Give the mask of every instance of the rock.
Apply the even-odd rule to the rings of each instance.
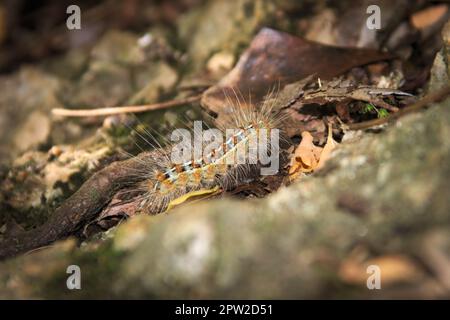
[[[313,41],[328,45],[335,45],[337,44],[334,25],[336,25],[337,18],[334,10],[327,8],[320,11],[317,15],[313,16],[308,24],[308,27],[306,31],[305,38],[311,41]]]
[[[178,75],[176,70],[163,60],[170,52],[170,47],[155,33],[151,38],[147,37],[147,43],[136,35],[128,32],[118,31],[109,31],[92,50],[90,54],[91,60],[87,68],[78,81],[69,86],[63,97],[66,104],[79,108],[89,108],[112,107],[124,104],[148,103],[157,101],[161,95],[167,94],[174,86],[178,80]]]
[[[188,48],[188,53],[192,59],[194,69],[203,67],[205,63],[212,54],[219,51],[224,50],[233,54],[236,54],[238,50],[249,43],[253,35],[262,27],[270,23],[274,16],[276,7],[272,1],[262,0],[253,1],[251,0],[239,0],[235,1],[219,0],[210,2],[205,6],[191,12],[182,18],[179,22],[178,28],[181,38]]]
[[[162,62],[155,62],[150,64],[146,67],[140,70],[136,77],[136,83],[138,88],[140,88],[138,92],[134,94],[130,100],[130,104],[147,103],[155,102],[159,100],[160,96],[168,94],[174,87],[178,79],[178,75],[176,71],[166,63]]]
[[[443,45],[442,49],[437,53],[431,70],[430,80],[428,86],[428,91],[432,92],[437,90],[442,87],[446,85],[450,85],[450,22],[447,22],[442,31]]]
[[[2,90],[0,97],[0,162],[5,163],[12,159],[21,151],[38,146],[47,140],[51,126],[49,115],[51,109],[54,108],[62,107],[58,97],[63,87],[59,79],[37,68],[31,67],[23,67],[16,73],[9,76],[4,76],[0,78],[0,86]]]
[[[68,52],[62,56],[48,61],[44,62],[43,67],[44,65],[45,70],[63,79],[71,80],[76,81],[82,74],[88,66],[89,60],[89,51],[86,49],[75,49]]]
[[[235,58],[234,57],[231,53],[225,52],[219,52],[215,54],[208,60],[207,65],[207,70],[214,74],[220,74],[224,75],[225,72],[230,71],[233,66],[235,62]]]
[[[125,65],[141,64],[145,58],[144,52],[139,45],[139,40],[138,36],[128,32],[112,30],[105,34],[97,45],[92,49],[91,55],[94,60],[105,61]]]
[[[48,115],[40,111],[34,111],[29,115],[24,124],[18,128],[17,132],[13,139],[15,147],[20,153],[26,150],[32,149],[39,146],[48,141],[50,134],[51,126],[51,122]]]
[[[132,94],[132,79],[128,68],[112,62],[99,60],[91,62],[87,71],[82,76],[79,82],[69,88],[65,93],[63,98],[65,103],[80,108],[89,108],[112,107],[119,105],[125,101]]]

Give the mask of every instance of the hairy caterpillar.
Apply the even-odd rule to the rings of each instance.
[[[189,158],[174,163],[173,158],[174,146],[156,148],[149,160],[142,163],[136,175],[141,181],[136,184],[135,189],[141,193],[138,210],[144,213],[155,214],[163,212],[177,199],[200,190],[229,190],[241,184],[267,173],[267,159],[262,159],[264,151],[271,160],[277,159],[275,172],[269,170],[269,174],[276,174],[280,166],[280,148],[279,139],[286,140],[280,126],[284,118],[275,110],[276,99],[270,93],[267,98],[257,106],[249,105],[242,105],[237,97],[237,103],[233,103],[228,99],[232,111],[228,121],[220,126],[220,134],[225,137],[222,144],[215,141],[201,141],[202,154],[198,155],[194,154]],[[184,143],[181,149],[189,149]],[[285,160],[281,155],[281,163]],[[194,136],[199,132],[194,131]],[[137,158],[136,161],[143,161]]]

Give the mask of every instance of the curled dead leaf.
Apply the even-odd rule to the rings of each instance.
[[[302,132],[302,141],[295,150],[290,162],[289,177],[290,181],[294,180],[302,173],[307,173],[315,171],[323,167],[325,163],[330,157],[331,153],[337,145],[337,143],[332,136],[332,128],[329,124],[328,129],[328,134],[327,141],[324,148],[313,145],[313,136],[307,131]]]
[[[313,136],[307,131],[302,132],[302,141],[295,150],[290,164],[289,174],[292,175],[303,172],[310,172],[315,169],[319,161],[320,155],[322,151],[322,147],[318,147],[313,144]]]
[[[328,134],[327,141],[320,155],[320,158],[315,170],[318,170],[322,168],[326,162],[331,156],[332,151],[336,148],[337,144],[337,142],[333,139],[332,134],[332,130],[331,126],[328,126]]]

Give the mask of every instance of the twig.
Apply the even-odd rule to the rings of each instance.
[[[164,109],[181,105],[195,102],[200,100],[201,95],[197,95],[191,97],[175,100],[152,104],[146,105],[127,106],[115,107],[104,108],[90,109],[70,109],[58,108],[52,109],[52,114],[54,115],[70,117],[83,117],[106,116],[116,114],[145,112],[150,111]]]
[[[46,246],[56,241],[67,237],[74,234],[87,223],[95,219],[98,214],[101,210],[110,200],[115,191],[130,183],[130,175],[138,170],[142,170],[145,163],[156,156],[152,153],[146,152],[136,156],[139,158],[133,158],[119,162],[115,162],[96,173],[83,184],[77,192],[63,202],[61,206],[57,208],[46,223],[34,229],[20,233],[5,239],[0,242],[0,261],[18,254]]]
[[[443,88],[426,96],[422,99],[418,101],[410,106],[390,115],[390,116],[383,118],[375,119],[358,123],[348,124],[345,125],[345,129],[350,130],[361,130],[384,124],[397,119],[407,114],[419,111],[424,108],[428,106],[429,104],[441,101],[445,98],[450,95],[450,85]]]

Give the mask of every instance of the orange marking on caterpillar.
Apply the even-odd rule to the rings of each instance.
[[[238,163],[234,161],[241,146],[246,151],[244,160],[249,161],[250,157],[247,151],[252,143],[259,143],[263,142],[269,145],[269,141],[258,141],[260,130],[266,129],[269,138],[273,129],[277,128],[279,118],[274,117],[271,113],[271,105],[259,108],[254,112],[246,113],[246,110],[240,110],[232,113],[235,119],[228,129],[236,129],[235,133],[216,149],[212,149],[210,153],[203,158],[194,158],[182,164],[173,164],[168,161],[170,153],[163,148],[161,158],[156,158],[149,167],[146,192],[143,196],[144,200],[141,209],[148,213],[159,213],[164,211],[171,202],[195,190],[208,189],[220,187],[227,190],[256,177],[249,166],[250,162]]]

